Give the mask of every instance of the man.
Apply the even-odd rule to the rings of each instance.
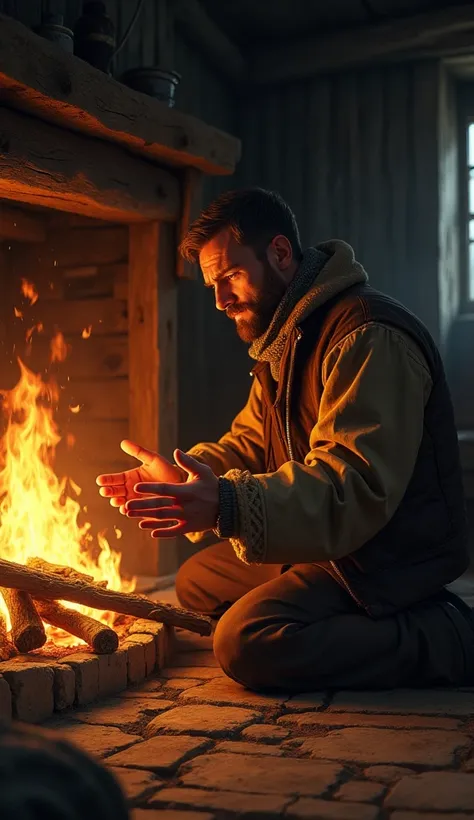
[[[103,495],[159,538],[184,533],[196,541],[213,530],[221,541],[197,553],[180,569],[176,591],[182,606],[218,618],[213,649],[225,673],[250,688],[306,691],[327,688],[373,688],[462,684],[474,681],[474,636],[469,607],[443,588],[468,568],[467,531],[456,433],[450,397],[439,353],[425,326],[401,304],[372,289],[349,244],[334,240],[303,251],[294,215],[279,195],[259,189],[229,192],[210,205],[191,227],[180,249],[186,260],[199,261],[206,286],[213,289],[217,308],[227,313],[256,363],[248,401],[220,442],[199,444],[187,454],[175,451],[176,466],[128,441],[122,449],[142,460],[142,467],[127,473],[97,478]]]

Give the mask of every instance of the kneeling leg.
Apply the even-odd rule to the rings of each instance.
[[[272,689],[299,692],[330,688],[377,689],[405,686],[444,686],[465,684],[471,672],[470,665],[474,656],[474,633],[463,615],[446,603],[426,601],[396,615],[378,620],[369,617],[321,566],[304,564],[295,566],[282,575],[247,593],[225,613],[217,625],[214,640],[214,652],[224,672],[233,679],[254,690]]]

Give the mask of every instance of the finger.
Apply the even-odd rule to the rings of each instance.
[[[99,490],[99,495],[103,497],[108,498],[122,496],[125,494],[125,484],[113,486],[102,486]]]
[[[138,444],[129,440],[123,440],[120,445],[122,450],[129,455],[141,461],[146,466],[150,465],[156,458],[158,454],[141,446]]]
[[[178,519],[174,517],[170,517],[162,520],[158,523],[156,519],[144,519],[140,521],[138,525],[140,529],[147,530],[154,530],[158,528],[167,528],[173,526],[177,523],[183,524],[185,523],[183,519]]]
[[[134,493],[142,495],[150,495],[162,497],[183,498],[189,497],[190,491],[186,484],[172,484],[154,483],[140,482],[134,485]]]
[[[133,513],[128,512],[126,517],[133,518],[140,518],[144,520],[161,520],[184,520],[185,515],[182,507],[175,506],[171,506],[162,509],[150,510],[140,513],[139,512]]]
[[[159,496],[154,496],[143,499],[134,499],[127,502],[127,512],[144,511],[172,505],[175,503],[175,498],[171,496],[169,497]]]
[[[209,471],[209,467],[186,453],[178,449],[176,449],[173,453],[176,464],[187,472],[189,476],[196,478],[204,477],[205,473]]]
[[[168,527],[162,527],[155,529],[150,533],[153,538],[169,538],[178,536],[187,532],[186,522],[184,522]]]
[[[121,484],[125,484],[125,476],[123,472],[122,473],[108,474],[101,474],[96,477],[96,481],[97,485],[102,486],[113,486]]]
[[[125,514],[125,510],[126,498],[124,497],[113,497],[109,499],[109,501],[110,505],[115,508],[120,508],[123,506],[124,510],[124,514]]]

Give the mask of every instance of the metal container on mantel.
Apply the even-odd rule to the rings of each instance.
[[[175,92],[181,78],[181,75],[174,71],[151,66],[153,67],[142,67],[129,70],[122,75],[121,82],[133,89],[146,94],[166,103],[170,108],[175,106]]]
[[[63,25],[63,16],[59,14],[55,14],[43,13],[40,26],[35,29],[36,33],[45,38],[55,43],[67,52],[72,54],[74,48],[73,31]]]

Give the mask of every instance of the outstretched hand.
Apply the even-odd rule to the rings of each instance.
[[[121,512],[131,518],[139,519],[139,528],[151,531],[151,536],[156,538],[171,537],[187,533],[209,530],[216,526],[219,507],[218,479],[210,468],[179,450],[174,451],[175,466],[162,457],[126,440],[122,445],[122,449],[142,461],[142,466],[123,473],[98,476],[97,481],[101,488],[100,494],[109,498],[112,505],[120,508]]]
[[[99,495],[109,499],[111,506],[119,508],[122,514],[126,515],[125,504],[130,500],[140,496],[135,490],[135,486],[141,482],[153,482],[162,481],[176,483],[186,482],[188,474],[159,454],[144,448],[129,440],[123,440],[120,446],[124,452],[140,461],[141,465],[125,472],[99,475],[96,479],[96,483],[100,486]]]

